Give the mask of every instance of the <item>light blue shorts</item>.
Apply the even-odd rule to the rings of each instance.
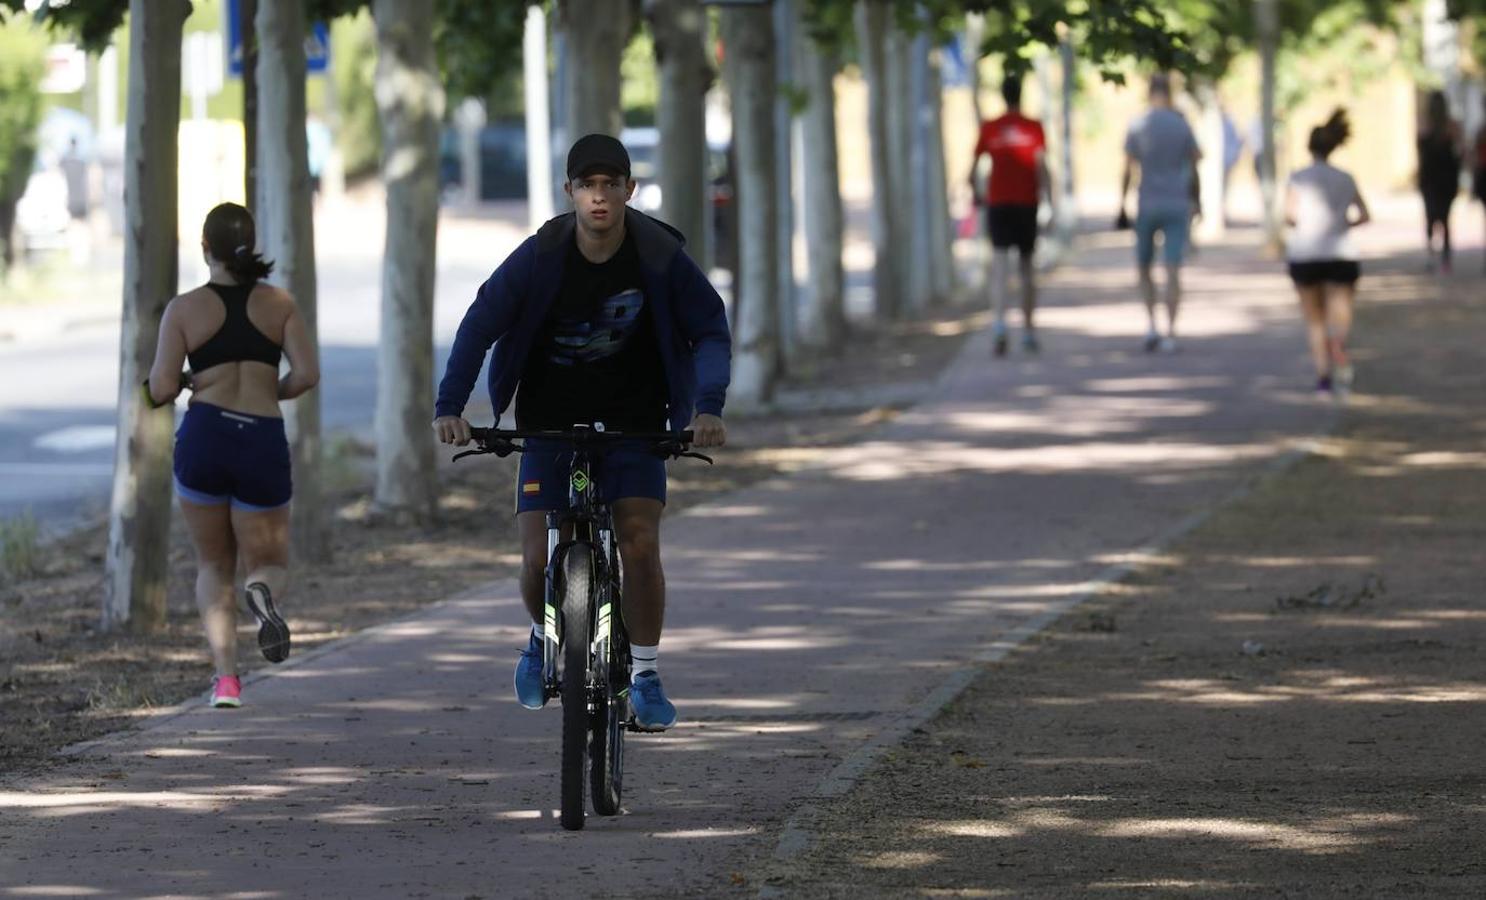
[[[1137,261],[1141,267],[1149,266],[1155,259],[1155,233],[1162,232],[1163,255],[1166,265],[1178,265],[1182,263],[1189,238],[1191,212],[1190,207],[1140,210],[1134,224]]]

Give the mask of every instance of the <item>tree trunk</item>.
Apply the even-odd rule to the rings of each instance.
[[[386,233],[383,266],[382,307],[378,358],[376,506],[385,511],[417,521],[431,521],[437,506],[432,414],[433,299],[438,221],[438,135],[444,109],[444,96],[434,52],[431,19],[424,4],[415,0],[374,0],[373,11],[379,41],[375,89],[383,136],[382,176],[386,191]]]
[[[260,241],[267,256],[275,262],[275,282],[291,292],[313,340],[317,343],[317,294],[311,188],[305,129],[297,126],[306,120],[305,12],[299,0],[259,0],[256,26],[260,48],[259,179],[262,188],[258,215]],[[296,558],[317,564],[330,561],[330,532],[321,489],[322,441],[320,391],[313,390],[287,404],[287,422],[292,442],[294,488],[291,529]]]
[[[714,79],[705,55],[706,15],[698,0],[647,0],[645,11],[653,36],[655,57],[660,79],[657,121],[659,136],[659,155],[657,175],[662,197],[661,217],[686,235],[688,254],[704,265],[708,257],[708,188],[705,96]]]
[[[952,245],[953,237],[950,221],[947,167],[942,122],[943,94],[939,50],[930,50],[927,59],[927,87],[925,131],[929,172],[928,206],[932,296],[936,302],[947,302],[953,297],[956,283]]]
[[[1256,23],[1260,47],[1261,67],[1261,136],[1259,173],[1263,206],[1262,217],[1266,246],[1277,253],[1282,245],[1277,177],[1275,132],[1276,82],[1276,63],[1279,35],[1278,13],[1276,0],[1256,0]],[[1221,147],[1217,151],[1221,156]]]
[[[966,25],[963,35],[969,78],[970,96],[978,133],[979,127],[984,120],[980,95],[982,87],[979,64],[981,57],[985,30],[984,15],[980,13],[969,13],[966,18]]]
[[[566,77],[566,144],[570,146],[578,137],[595,132],[618,136],[623,127],[620,65],[623,52],[632,30],[628,3],[611,0],[560,0],[561,26],[565,31],[568,71]]]
[[[837,53],[807,37],[801,41],[801,72],[809,101],[804,113],[805,228],[808,248],[808,290],[802,337],[810,345],[838,355],[844,348],[847,333],[843,268],[844,220],[840,191],[834,78],[840,67]]]
[[[890,8],[884,0],[863,0],[857,10],[857,28],[860,62],[868,89],[868,125],[873,189],[871,217],[875,259],[873,277],[876,316],[883,320],[899,319],[902,300],[895,247],[900,243],[900,224],[893,201],[892,180],[894,176],[888,115],[890,90],[886,48],[886,38]]]
[[[799,291],[795,269],[796,238],[801,228],[796,209],[797,162],[794,152],[795,119],[792,96],[797,89],[794,61],[799,0],[772,0],[773,37],[770,43],[771,60],[775,68],[776,88],[774,92],[775,118],[775,145],[774,178],[776,228],[779,235],[776,276],[778,280],[775,296],[778,308],[780,351],[776,356],[779,368],[775,375],[782,377],[798,343]]]
[[[150,409],[141,386],[152,364],[159,325],[166,304],[177,291],[178,244],[177,185],[183,27],[192,5],[186,0],[131,0],[128,105],[125,149],[127,234],[125,252],[118,423],[102,624],[108,630],[127,623],[134,631],[156,631],[165,624],[168,535],[170,515],[173,407]]]
[[[1195,95],[1199,104],[1197,139],[1203,155],[1197,166],[1199,181],[1202,217],[1196,228],[1196,236],[1205,242],[1221,240],[1225,232],[1223,213],[1224,138],[1223,117],[1215,86],[1205,82],[1196,88]]]
[[[774,97],[776,91],[771,13],[767,7],[723,8],[721,15],[725,75],[732,106],[734,145],[737,163],[738,247],[740,256],[734,285],[733,318],[737,332],[730,399],[741,411],[765,406],[771,399],[781,351],[776,293],[778,282],[778,232],[774,185],[775,167],[775,120]]]
[[[886,41],[888,116],[889,184],[878,187],[888,187],[899,224],[899,239],[891,247],[896,258],[894,264],[900,301],[897,307],[898,318],[910,318],[923,310],[926,298],[922,291],[921,271],[927,262],[922,241],[923,222],[919,214],[922,191],[915,189],[917,180],[912,157],[916,134],[916,106],[912,88],[912,38],[890,18]]]
[[[1058,232],[1062,243],[1066,246],[1071,245],[1078,218],[1075,189],[1073,109],[1077,74],[1075,55],[1071,36],[1066,36],[1060,42],[1059,49],[1061,66],[1060,143],[1061,164],[1058,168],[1057,178],[1060,201],[1058,205]]]
[[[539,6],[531,6],[528,10],[524,31],[523,50],[529,224],[533,233],[554,214],[554,180],[552,176],[552,139],[549,80],[548,76],[547,13]]]
[[[258,112],[259,104],[258,61],[259,57],[255,26],[259,0],[240,0],[238,32],[241,36],[244,144],[244,206],[256,213],[259,200],[258,189]]]
[[[907,249],[910,256],[906,267],[912,307],[915,314],[922,314],[933,301],[935,293],[934,269],[937,258],[932,243],[933,227],[931,198],[935,189],[928,145],[928,133],[932,126],[931,100],[928,89],[928,68],[929,40],[926,31],[913,36],[905,32],[899,38],[903,84],[903,115],[906,126],[904,136],[909,193],[906,210],[911,217],[911,231]]]

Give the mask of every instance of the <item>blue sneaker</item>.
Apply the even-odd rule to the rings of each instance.
[[[514,681],[516,695],[519,703],[529,709],[540,709],[545,705],[546,697],[542,671],[543,663],[543,652],[542,643],[533,632],[527,648],[521,651],[520,658],[515,668]]]
[[[675,707],[666,697],[657,672],[650,671],[636,674],[633,679],[629,693],[630,701],[637,727],[646,731],[663,731],[674,725],[678,719]]]

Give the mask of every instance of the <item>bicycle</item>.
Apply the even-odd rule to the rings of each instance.
[[[605,431],[601,423],[564,430],[505,430],[471,427],[475,448],[454,455],[455,461],[470,455],[524,453],[530,440],[562,442],[574,447],[569,470],[569,508],[546,512],[548,544],[544,594],[542,675],[546,699],[560,698],[563,709],[560,824],[567,831],[584,827],[585,767],[594,810],[600,816],[614,816],[620,811],[625,733],[646,731],[636,724],[628,699],[632,664],[622,616],[622,569],[610,509],[599,493],[593,474],[601,444],[622,441],[651,444],[655,452],[666,458],[692,457],[711,463],[711,457],[690,450],[692,432],[626,433]],[[562,531],[571,526],[571,537],[562,541]]]

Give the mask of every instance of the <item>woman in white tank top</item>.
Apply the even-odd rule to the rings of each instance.
[[[1344,110],[1338,109],[1325,124],[1312,130],[1309,141],[1313,163],[1291,174],[1286,191],[1286,220],[1291,229],[1287,239],[1287,259],[1306,322],[1307,340],[1317,376],[1316,392],[1327,397],[1344,398],[1351,386],[1353,371],[1346,349],[1352,322],[1356,283],[1360,275],[1359,259],[1350,239],[1350,229],[1367,222],[1371,217],[1352,176],[1328,162],[1329,155],[1349,137],[1350,127]]]

